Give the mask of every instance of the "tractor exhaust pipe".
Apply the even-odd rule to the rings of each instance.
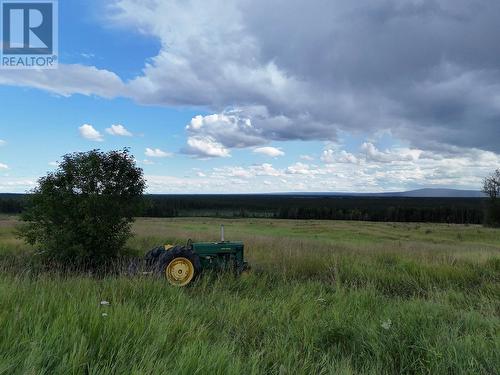
[[[225,242],[224,235],[224,225],[221,225],[221,242]]]

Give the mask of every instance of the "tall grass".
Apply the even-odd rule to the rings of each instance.
[[[406,226],[363,223],[333,223],[243,220],[226,223],[226,232],[231,238],[244,240],[254,272],[240,279],[226,274],[206,274],[192,287],[181,289],[170,287],[163,280],[140,275],[97,277],[68,272],[30,272],[32,265],[23,264],[22,244],[13,242],[9,229],[0,229],[0,247],[6,246],[0,265],[3,269],[0,278],[0,374],[164,374],[496,374],[500,368],[500,240],[499,233],[474,227],[410,225]],[[132,252],[139,253],[158,243],[182,241],[194,234],[195,240],[216,240],[218,220],[140,220],[136,226],[136,237],[129,243]],[[102,300],[110,301],[110,306],[100,305]],[[7,264],[17,254],[17,263]]]

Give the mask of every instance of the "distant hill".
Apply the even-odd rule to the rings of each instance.
[[[442,189],[426,188],[428,189],[421,189],[415,190],[399,193],[394,193],[392,196],[391,193],[386,193],[390,196],[415,197],[426,197],[447,198],[445,197],[454,198],[482,198],[486,196],[482,192],[473,190]]]
[[[279,193],[277,194],[304,196],[320,196],[357,197],[355,196],[364,197],[398,197],[421,198],[482,198],[486,196],[482,192],[473,190],[444,189],[440,188],[423,188],[425,189],[420,189],[402,192],[367,193],[336,192],[316,192],[312,193],[308,192],[294,193]]]

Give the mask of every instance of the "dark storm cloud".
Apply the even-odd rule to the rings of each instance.
[[[329,95],[334,102],[336,93],[351,96],[352,107],[333,102],[317,108],[313,113],[321,121],[347,129],[373,130],[385,127],[391,128],[395,134],[407,138],[416,145],[426,147],[440,142],[467,147],[476,147],[500,151],[500,70],[500,21],[500,1],[372,1],[363,3],[348,1],[320,1],[314,2],[288,1],[266,2],[257,8],[250,1],[244,11],[247,27],[256,37],[261,47],[261,58],[265,61],[273,61],[288,74],[312,84],[319,98]],[[429,138],[422,139],[422,133]]]
[[[187,4],[151,2],[151,10],[166,17],[171,28],[167,31],[157,26],[155,19],[149,22],[150,31],[161,37],[166,47],[145,71],[145,75],[131,83],[138,101],[161,104],[204,105],[217,111],[235,107],[244,118],[251,120],[252,127],[238,130],[260,135],[262,142],[270,140],[304,139],[333,140],[337,130],[369,132],[385,129],[419,147],[434,148],[444,144],[500,151],[499,133],[500,105],[500,42],[500,2],[492,0],[473,1],[459,0],[374,0],[367,2],[340,0],[319,0],[306,2],[296,0],[248,1],[227,4],[216,1],[201,2],[204,12],[196,11],[196,1]],[[147,21],[127,13],[131,2],[123,2],[122,19],[142,24]],[[211,131],[210,135],[226,146],[233,147],[232,137]],[[187,15],[191,16],[191,25],[178,23],[175,16]]]
[[[398,83],[406,83],[427,78],[434,68],[445,62],[452,62],[469,69],[497,69],[500,45],[497,41],[500,30],[500,3],[495,1],[469,1],[457,0],[435,1],[387,1],[373,0],[368,2],[342,1],[320,1],[310,2],[283,0],[262,3],[256,7],[254,1],[248,3],[244,10],[246,27],[255,35],[261,48],[261,59],[275,62],[279,67],[297,77],[315,81],[321,84],[338,85],[346,80],[350,85],[366,87]]]

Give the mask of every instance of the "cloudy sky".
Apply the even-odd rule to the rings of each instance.
[[[61,154],[98,148],[105,150],[129,147],[147,175],[149,191],[166,193],[316,191],[392,191],[426,187],[479,188],[482,178],[500,164],[500,0],[308,0],[111,0],[61,1],[59,5],[59,66],[58,70],[24,71],[0,70],[0,192],[22,192],[32,187],[37,178],[56,166]]]

